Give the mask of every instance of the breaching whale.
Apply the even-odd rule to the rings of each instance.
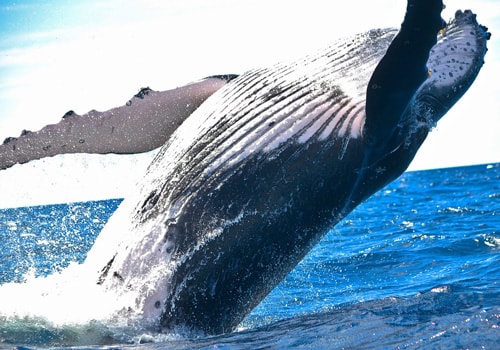
[[[200,331],[210,335],[229,332],[279,283],[321,238],[330,229],[364,200],[397,177],[406,169],[430,130],[471,85],[482,66],[489,34],[470,11],[457,12],[454,20],[446,25],[441,18],[442,2],[438,0],[409,0],[404,20],[399,31],[388,29],[375,30],[340,41],[325,50],[296,61],[250,71],[240,76],[216,77],[197,83],[200,89],[208,82],[217,86],[201,97],[195,94],[193,100],[201,101],[194,110],[172,112],[178,118],[170,136],[148,169],[135,194],[125,200],[98,237],[83,265],[96,272],[95,284],[125,301],[119,314],[127,314],[160,331]],[[151,102],[156,97],[145,94],[113,114],[145,102],[156,114],[163,110]],[[12,152],[20,152],[12,147],[23,138],[5,143]],[[117,151],[111,145],[106,152]]]

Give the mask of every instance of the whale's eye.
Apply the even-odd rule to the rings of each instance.
[[[151,210],[155,205],[159,198],[159,197],[156,193],[156,191],[152,191],[149,195],[144,202],[142,206],[142,213],[144,213],[147,211]]]

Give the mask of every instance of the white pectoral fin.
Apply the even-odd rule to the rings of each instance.
[[[175,89],[158,92],[145,87],[123,106],[111,109],[103,112],[91,111],[83,115],[78,115],[72,111],[66,113],[59,123],[46,126],[37,132],[30,132],[24,131],[19,138],[8,138],[0,147],[0,169],[4,169],[18,163],[25,163],[33,160],[65,153],[98,153],[102,154],[111,153],[125,154],[146,152],[161,146],[185,119],[210,96],[235,76],[214,76]]]

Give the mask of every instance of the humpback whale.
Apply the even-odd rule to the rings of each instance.
[[[116,312],[140,319],[143,324],[159,331],[172,332],[198,331],[207,334],[219,334],[232,331],[253,308],[290,272],[325,234],[364,200],[396,178],[406,169],[430,130],[470,87],[482,67],[489,33],[479,24],[471,11],[457,11],[454,19],[447,25],[441,18],[442,0],[409,0],[401,29],[379,29],[340,40],[327,49],[295,61],[249,71],[239,76],[216,76],[164,95],[148,90],[111,113],[91,112],[87,119],[101,117],[105,120],[136,107],[154,114],[172,116],[173,123],[163,146],[152,162],[134,194],[126,198],[104,228],[84,262],[85,267],[95,272],[95,283],[123,302],[123,309]],[[120,152],[119,140],[125,132],[109,126],[105,131],[117,135],[95,152]],[[131,139],[124,152],[143,151],[164,141],[153,136],[144,144]],[[28,133],[19,139],[6,142],[12,164],[22,146],[14,147],[18,142],[36,137],[35,133]],[[65,136],[44,152],[62,152]],[[85,140],[65,148],[90,147]],[[61,124],[80,118],[70,112]],[[163,107],[176,101],[173,94],[184,100],[173,107]],[[64,131],[61,135],[74,135],[74,131]],[[167,101],[159,105],[154,102],[162,98]]]

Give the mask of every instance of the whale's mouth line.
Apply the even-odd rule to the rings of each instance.
[[[414,120],[418,126],[427,128],[430,131],[436,126],[438,122],[447,112],[454,104],[452,101],[448,101],[452,103],[447,103],[443,102],[443,99],[430,92],[420,92],[416,98],[413,109],[410,113],[413,115],[410,119]]]
[[[452,104],[447,104],[445,103],[440,99],[434,95],[430,93],[423,93],[418,96],[418,100],[415,102],[420,103],[424,103],[428,105],[430,105],[435,109],[436,107],[445,111],[449,110],[451,108]]]

